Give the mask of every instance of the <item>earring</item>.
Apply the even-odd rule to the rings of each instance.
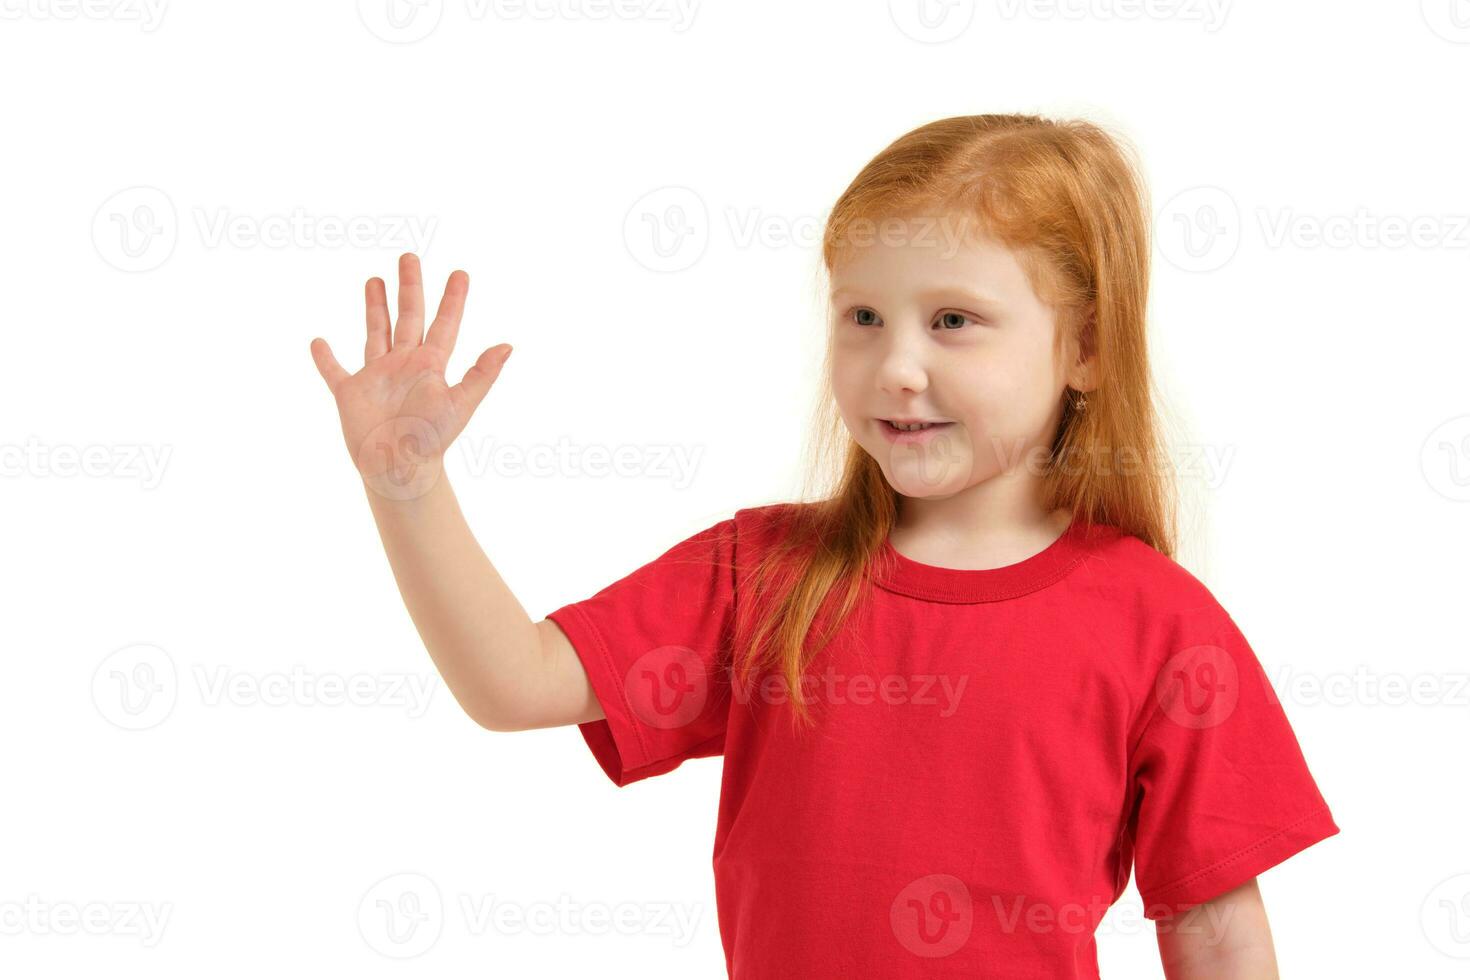
[[[1085,393],[1080,393],[1074,404],[1074,408],[1079,411],[1085,410],[1087,403]]]

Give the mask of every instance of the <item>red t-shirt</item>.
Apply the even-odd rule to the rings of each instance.
[[[975,977],[1096,978],[1095,928],[1135,871],[1146,918],[1171,920],[1338,831],[1264,671],[1235,623],[1197,578],[1147,544],[1110,526],[1076,522],[1050,547],[1019,563],[985,571],[952,569],[915,562],[884,543],[878,588],[807,671],[816,728],[793,732],[782,685],[774,677],[750,690],[732,688],[728,670],[742,595],[737,585],[795,505],[740,509],[597,593],[549,613],[576,648],[607,718],[578,726],[597,761],[618,786],[672,770],[686,759],[724,754],[723,777],[713,855],[718,919],[729,975],[736,980]]]

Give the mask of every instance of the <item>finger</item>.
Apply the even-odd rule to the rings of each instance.
[[[467,273],[456,269],[449,277],[435,318],[428,331],[424,345],[440,347],[447,355],[452,351],[457,338],[464,309],[469,282]]]
[[[482,353],[477,361],[466,373],[462,381],[450,389],[450,394],[461,417],[467,419],[475,411],[498,377],[512,350],[511,346],[507,344],[494,346]]]
[[[424,307],[421,270],[418,257],[413,253],[404,253],[399,260],[398,317],[394,332],[393,346],[418,346],[422,343]]]
[[[371,361],[387,353],[391,348],[391,322],[387,304],[385,283],[380,277],[373,277],[367,281],[365,288],[366,322],[366,336],[365,361]]]
[[[329,389],[334,395],[339,384],[351,375],[336,360],[327,342],[321,338],[314,338],[311,343],[311,353],[318,369]]]

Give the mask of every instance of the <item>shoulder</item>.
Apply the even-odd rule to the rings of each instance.
[[[1214,593],[1193,573],[1177,561],[1136,536],[1107,525],[1098,527],[1090,542],[1086,562],[1090,567],[1094,584],[1105,585],[1111,599],[1126,603],[1139,619],[1157,621],[1173,617],[1229,617]]]
[[[809,505],[786,502],[777,502],[738,509],[732,513],[725,511],[723,516],[708,514],[693,525],[697,530],[687,534],[665,549],[660,557],[664,561],[680,561],[693,557],[716,559],[721,565],[730,565],[737,556],[746,561],[766,552],[783,537],[791,533],[799,516],[808,512]]]
[[[747,507],[736,511],[731,520],[744,546],[763,550],[794,531],[807,519],[815,515],[815,504],[787,501],[781,501]]]
[[[1104,623],[1110,652],[1128,687],[1136,692],[1137,722],[1157,695],[1159,680],[1208,660],[1210,670],[1228,677],[1255,676],[1264,683],[1264,676],[1248,640],[1220,600],[1195,574],[1138,537],[1115,531],[1099,541],[1080,571],[1089,602],[1088,629],[1096,633]]]

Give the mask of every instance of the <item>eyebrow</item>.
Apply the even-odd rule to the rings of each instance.
[[[986,295],[976,293],[965,287],[955,286],[951,287],[940,287],[919,292],[917,296],[921,301],[930,302],[959,299],[966,305],[996,308],[1001,305],[998,300]],[[863,291],[857,287],[843,286],[833,290],[829,298],[835,302],[838,297],[847,294],[861,295]]]

